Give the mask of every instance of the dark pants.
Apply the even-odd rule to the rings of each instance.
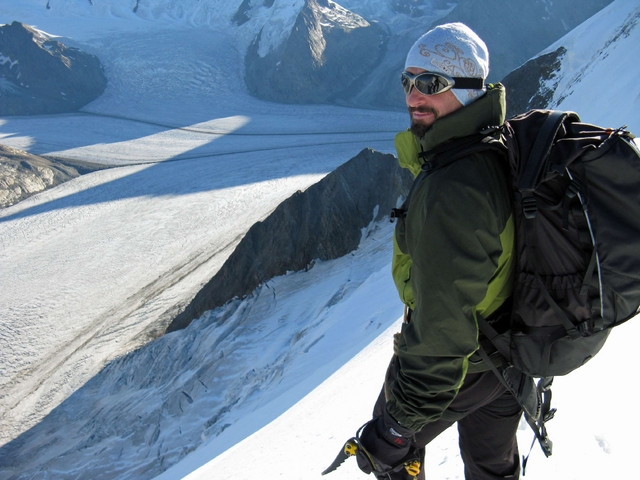
[[[459,443],[462,458],[465,464],[465,480],[484,480],[515,479],[519,478],[520,470],[519,455],[516,435],[522,410],[512,394],[502,385],[492,371],[482,373],[468,374],[458,394],[440,420],[428,424],[415,436],[423,459],[426,445],[454,423],[458,421]],[[382,413],[386,401],[383,388],[374,408],[374,418]],[[394,357],[387,373],[386,385],[396,377],[396,362]],[[403,472],[394,476],[390,476],[391,480],[403,480],[410,478]],[[423,468],[417,480],[425,480],[425,473]]]

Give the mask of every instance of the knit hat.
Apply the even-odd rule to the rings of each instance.
[[[415,67],[436,73],[443,73],[453,77],[469,77],[486,79],[489,71],[489,55],[485,43],[468,27],[461,23],[449,23],[434,28],[418,39],[411,48],[406,59],[405,68]],[[487,89],[451,89],[454,94],[464,107],[484,94]]]

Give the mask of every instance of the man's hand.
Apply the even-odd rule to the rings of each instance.
[[[364,426],[359,438],[360,443],[365,451],[356,456],[359,468],[366,473],[385,473],[405,469],[404,463],[408,460],[413,458],[412,454],[417,450],[413,444],[413,438],[414,432],[407,428],[400,425],[385,409],[384,413]]]

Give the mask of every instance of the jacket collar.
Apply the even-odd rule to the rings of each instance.
[[[423,151],[428,151],[439,145],[452,140],[474,134],[489,126],[497,126],[504,123],[506,107],[504,88],[500,83],[490,87],[485,95],[474,102],[447,115],[436,121],[423,137],[419,138],[418,142]]]
[[[417,156],[420,151],[425,152],[445,143],[460,138],[477,133],[485,127],[502,125],[505,121],[506,111],[505,91],[503,85],[499,84],[489,85],[487,93],[482,97],[469,105],[461,108],[437,120],[423,137],[417,138],[408,130],[397,135],[395,143],[400,165],[412,171],[415,175],[420,170],[421,162]]]

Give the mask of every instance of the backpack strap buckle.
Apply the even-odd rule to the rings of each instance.
[[[406,215],[406,210],[402,208],[392,208],[390,215],[390,223],[394,223],[395,219],[398,218],[404,218]]]
[[[525,218],[530,220],[535,219],[538,210],[536,200],[533,196],[529,197],[523,198],[522,203],[522,208],[523,214]]]

